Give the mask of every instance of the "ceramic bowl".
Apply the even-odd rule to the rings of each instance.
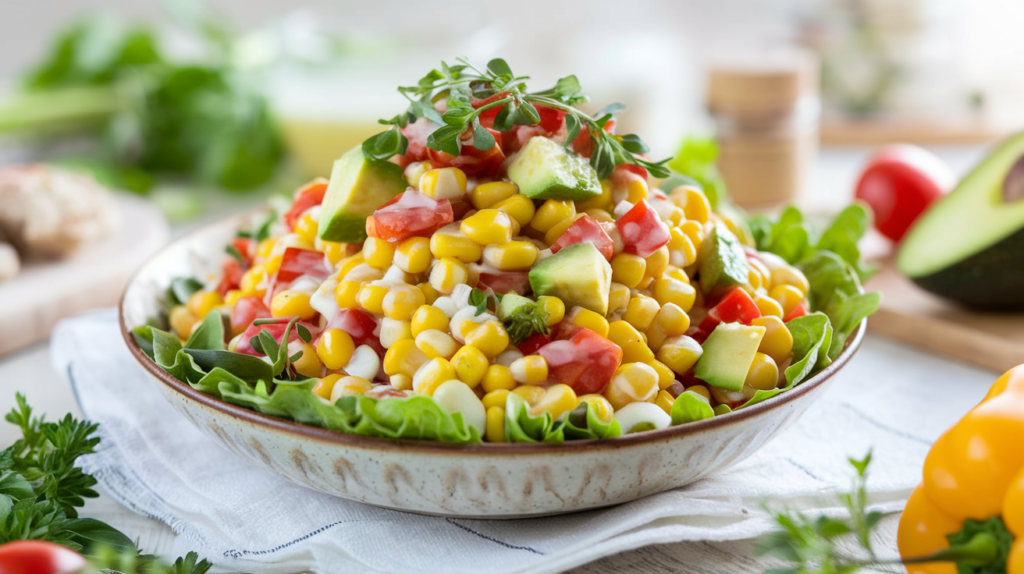
[[[196,267],[214,269],[224,256],[223,247],[234,235],[244,215],[209,225],[167,246],[140,268],[123,295],[120,310],[121,331],[131,353],[174,407],[211,438],[251,463],[308,488],[354,501],[411,512],[460,517],[503,518],[557,514],[613,505],[685,485],[721,470],[749,456],[797,418],[824,392],[826,383],[851,359],[861,342],[866,325],[862,323],[837,361],[793,390],[739,411],[698,422],[606,440],[571,441],[556,445],[532,444],[487,444],[461,445],[359,436],[303,425],[263,415],[198,392],[160,369],[134,342],[129,331],[157,313],[159,298],[173,277],[196,274]]]

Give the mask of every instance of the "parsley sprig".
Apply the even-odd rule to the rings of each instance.
[[[469,130],[473,147],[481,151],[492,149],[496,142],[492,134],[480,124],[479,117],[485,111],[500,107],[491,128],[502,133],[520,125],[537,125],[541,120],[537,105],[565,112],[566,146],[570,145],[584,129],[588,131],[593,146],[590,162],[600,178],[607,178],[618,164],[632,164],[644,167],[655,177],[668,177],[669,171],[666,165],[671,158],[655,162],[636,156],[648,152],[649,148],[639,136],[632,134],[617,136],[603,130],[616,112],[624,111],[625,105],[615,103],[590,116],[574,106],[588,101],[575,75],[563,77],[550,89],[529,93],[525,85],[530,76],[516,76],[504,59],[492,59],[482,71],[461,57],[455,66],[442,62],[441,69],[433,69],[414,86],[399,87],[399,92],[410,101],[407,110],[390,119],[378,120],[391,128],[366,140],[362,147],[364,155],[369,158],[382,161],[406,152],[409,142],[400,130],[421,117],[442,126],[428,136],[426,144],[428,148],[459,156],[465,143],[462,135]],[[435,103],[444,100],[443,113],[435,109]],[[473,103],[483,100],[491,100],[475,109]]]

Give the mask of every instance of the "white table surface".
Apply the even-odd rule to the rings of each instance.
[[[656,545],[604,558],[573,571],[600,574],[629,571],[643,574],[661,572],[692,573],[746,573],[761,572],[776,565],[771,560],[753,557],[752,540],[729,542],[698,542]],[[78,407],[66,382],[50,368],[48,344],[42,343],[0,358],[0,415],[13,408],[15,391],[25,394],[37,413],[46,413],[52,420],[68,412],[79,415]],[[823,151],[810,175],[808,189],[799,203],[809,210],[817,212],[834,211],[849,201],[856,176],[871,151],[866,149],[842,148]],[[106,496],[88,502],[82,514],[108,522],[135,539],[145,551],[164,555],[171,548],[175,535],[164,523],[134,514]],[[985,153],[983,146],[954,146],[935,150],[961,175]],[[876,533],[876,543],[881,555],[895,555],[895,533],[898,517],[890,516],[882,522]],[[0,422],[0,446],[10,444],[17,436],[17,428]],[[902,345],[898,343],[868,335],[865,346],[869,352],[872,345]],[[231,212],[242,208],[218,205],[216,211]],[[907,347],[908,360],[921,355]],[[862,352],[855,360],[870,360],[869,353]]]

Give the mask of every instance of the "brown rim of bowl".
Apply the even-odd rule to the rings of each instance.
[[[700,421],[606,439],[572,440],[557,444],[531,443],[482,443],[476,444],[454,443],[412,439],[396,439],[358,435],[317,427],[266,415],[229,403],[196,390],[172,376],[160,367],[138,346],[125,322],[124,313],[125,297],[146,262],[133,275],[121,297],[118,307],[118,320],[122,336],[132,355],[148,373],[179,394],[206,407],[217,410],[242,421],[277,431],[297,434],[310,439],[341,444],[351,447],[426,451],[439,451],[449,453],[511,454],[546,454],[563,452],[568,449],[594,451],[604,449],[611,449],[694,434],[754,418],[762,413],[785,405],[819,387],[843,367],[856,353],[864,337],[867,319],[862,320],[837,359],[817,374],[788,391],[749,407]],[[189,237],[202,232],[205,226],[170,243],[157,253],[162,253],[175,247]]]

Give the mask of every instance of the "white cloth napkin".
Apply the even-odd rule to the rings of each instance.
[[[292,484],[247,463],[202,434],[168,404],[127,351],[119,333],[115,312],[107,310],[66,320],[53,332],[52,347],[53,367],[68,377],[85,417],[100,424],[100,452],[82,459],[85,470],[97,476],[105,492],[135,512],[164,521],[179,535],[176,552],[194,548],[219,566],[257,573],[314,572],[433,572],[470,573],[557,572],[608,555],[650,544],[694,540],[720,541],[756,537],[772,528],[762,504],[840,511],[834,495],[849,488],[852,472],[846,458],[874,451],[869,482],[873,502],[882,510],[898,510],[920,477],[922,461],[932,441],[984,395],[995,375],[914,351],[885,339],[869,337],[859,355],[829,384],[831,388],[801,419],[747,460],[707,480],[616,507],[548,518],[485,521],[430,517],[387,510],[334,498]]]

